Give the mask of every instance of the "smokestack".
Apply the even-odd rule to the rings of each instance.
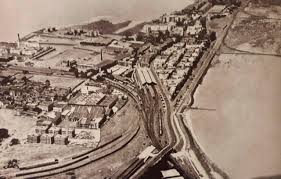
[[[20,42],[20,37],[19,33],[17,34],[18,38],[18,42]]]
[[[17,48],[20,48],[20,36],[18,32],[17,37],[18,35]]]
[[[103,61],[103,52],[101,48],[101,61]]]

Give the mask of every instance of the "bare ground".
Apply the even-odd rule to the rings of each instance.
[[[83,148],[75,146],[46,145],[42,144],[30,144],[26,143],[26,139],[27,135],[32,129],[35,125],[36,120],[35,119],[19,116],[15,116],[16,112],[11,110],[1,109],[0,112],[0,124],[1,128],[7,128],[11,136],[3,141],[0,147],[0,173],[3,166],[6,165],[7,161],[13,159],[17,159],[20,164],[33,161],[39,161],[43,159],[56,158],[60,158],[67,157],[67,155],[80,152],[84,150]],[[12,146],[9,146],[9,142],[12,138],[16,138],[20,140],[20,144]]]
[[[101,140],[108,138],[111,136],[116,136],[123,133],[131,127],[138,124],[136,123],[139,121],[141,126],[140,130],[135,138],[128,144],[120,150],[106,157],[75,171],[76,177],[84,179],[93,178],[98,178],[96,179],[102,178],[109,177],[115,173],[121,166],[129,161],[141,153],[147,146],[151,145],[150,141],[144,128],[144,123],[143,125],[142,119],[139,118],[139,114],[135,108],[135,103],[130,98],[128,103],[111,119],[102,127],[101,132]],[[49,178],[58,178],[62,179],[67,178],[67,174],[62,174],[54,176]]]

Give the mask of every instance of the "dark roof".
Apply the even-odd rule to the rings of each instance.
[[[95,66],[98,68],[105,68],[105,67],[113,65],[117,63],[117,61],[113,60],[104,60]]]

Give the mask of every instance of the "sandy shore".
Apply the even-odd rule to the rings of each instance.
[[[280,118],[281,114],[280,106],[281,102],[281,58],[265,56],[228,56],[219,56],[223,62],[215,67],[210,69],[203,82],[195,94],[195,102],[194,106],[208,110],[193,110],[191,114],[194,130],[198,137],[199,141],[205,149],[211,159],[228,172],[232,178],[237,179],[252,178],[260,176],[264,176],[277,175],[281,173],[281,134],[280,130],[281,122]]]

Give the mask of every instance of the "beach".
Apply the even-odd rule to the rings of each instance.
[[[221,55],[219,64],[214,67],[210,68],[202,83],[197,90],[195,96],[195,102],[194,106],[203,110],[192,110],[191,115],[193,127],[199,141],[210,158],[229,174],[230,178],[239,179],[246,179],[264,176],[273,176],[280,175],[281,167],[281,135],[280,130],[281,122],[280,118],[281,114],[280,108],[281,102],[281,97],[280,93],[281,89],[281,58],[269,56],[247,55]]]

